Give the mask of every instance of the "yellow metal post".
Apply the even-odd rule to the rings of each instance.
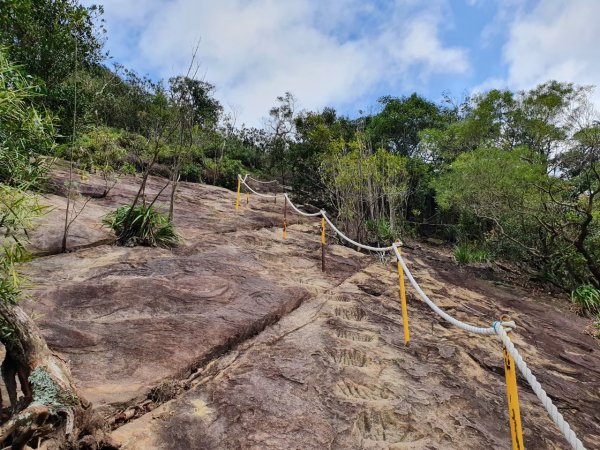
[[[410,335],[408,322],[408,318],[406,296],[404,274],[403,268],[399,260],[397,262],[397,267],[399,279],[399,291],[401,303],[401,308],[403,321],[404,341],[406,346],[408,346],[410,341]],[[399,247],[398,249],[399,253],[400,251]]]
[[[325,247],[326,243],[325,236],[325,219],[326,218],[322,217],[321,224],[321,228],[322,228],[321,232],[321,236],[322,260],[322,271],[325,272]]]
[[[514,360],[503,345],[503,353],[505,372],[506,385],[509,414],[509,420],[512,442],[512,450],[524,450],[523,437],[517,386],[517,381],[516,368]],[[503,315],[502,320],[505,321],[510,321],[509,317]],[[510,336],[510,332],[506,333]]]
[[[240,201],[241,193],[241,179],[238,174],[237,193],[236,198],[236,202],[235,209],[238,210],[239,210]]]

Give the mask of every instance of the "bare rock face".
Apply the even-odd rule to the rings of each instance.
[[[36,317],[50,346],[69,359],[82,393],[97,406],[113,410],[119,405],[133,404],[146,398],[150,389],[166,379],[182,379],[207,362],[260,331],[297,307],[311,295],[334,286],[359,269],[367,257],[356,258],[352,251],[343,248],[331,255],[329,262],[336,276],[326,276],[320,272],[319,226],[304,226],[305,231],[291,234],[287,242],[281,242],[281,230],[270,228],[279,224],[282,205],[255,199],[241,211],[235,213],[232,192],[220,188],[183,184],[175,212],[176,228],[185,241],[175,250],[155,248],[128,248],[103,245],[105,236],[88,233],[74,233],[69,241],[71,246],[88,247],[80,251],[36,259],[26,268],[33,287],[27,309]],[[118,185],[107,198],[89,201],[73,229],[92,227],[108,234],[98,223],[102,215],[129,201],[135,193],[136,181],[132,176],[130,181]],[[53,214],[42,218],[42,222],[34,234],[34,242],[49,252],[62,225]],[[45,199],[60,207],[54,210],[64,215],[64,197],[50,196]],[[151,178],[148,192],[158,192],[164,180]]]
[[[400,449],[511,448],[507,414],[501,347],[496,338],[469,335],[437,319],[424,304],[411,295],[409,311],[412,336],[410,347],[404,347],[395,273],[392,265],[373,264],[328,292],[316,296],[257,337],[243,345],[205,370],[205,376],[187,393],[112,433],[128,449],[159,448],[229,449],[338,448]],[[523,328],[515,333],[515,342],[562,411],[591,449],[600,443],[598,386],[600,381],[598,343],[580,333],[577,319],[567,327],[561,312],[550,309],[540,326],[529,326],[526,314],[517,312],[519,305],[509,305],[516,297],[474,280],[469,288],[441,277],[418,259],[412,259],[416,274],[435,300],[458,317],[485,325],[491,323],[501,312],[510,311]],[[545,449],[567,448],[567,444],[523,379],[518,379],[526,448]],[[548,328],[553,328],[558,344],[548,348],[543,344]],[[568,353],[583,359],[584,365],[564,361]],[[470,305],[477,305],[481,312],[473,314]],[[520,298],[520,303],[533,303],[532,299]]]
[[[174,223],[186,241],[176,250],[103,246],[101,238],[79,235],[70,244],[91,247],[68,254],[39,258],[28,264],[27,271],[35,286],[28,308],[37,319],[51,347],[69,360],[84,395],[110,416],[120,411],[123,424],[112,433],[123,449],[313,449],[334,448],[405,449],[510,448],[501,346],[497,338],[467,334],[442,321],[408,289],[411,345],[404,346],[395,266],[339,245],[328,245],[326,274],[320,271],[319,223],[288,214],[288,239],[281,240],[282,204],[252,196],[249,205],[234,211],[235,193],[219,188],[184,183],[178,197]],[[458,268],[441,249],[416,249],[405,253],[416,278],[433,300],[459,319],[487,326],[506,312],[519,324],[512,338],[535,374],[589,449],[600,447],[600,355],[598,341],[582,332],[587,322],[543,299],[515,287],[498,287]],[[568,448],[566,443],[523,378],[518,380],[526,448]],[[91,224],[100,214],[128,201],[135,193],[136,179],[126,178],[105,198],[91,200],[82,217]],[[157,192],[165,181],[152,177],[149,190]],[[42,235],[54,227],[50,219],[36,231]]]

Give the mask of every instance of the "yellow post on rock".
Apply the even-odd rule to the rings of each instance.
[[[397,267],[399,279],[399,291],[401,304],[401,308],[403,321],[404,341],[406,346],[408,346],[410,341],[410,335],[408,322],[408,318],[406,296],[404,273],[402,266],[399,260],[397,262]],[[398,249],[399,253],[400,251],[399,247]]]
[[[239,210],[240,201],[241,195],[241,179],[239,175],[238,174],[237,193],[236,198],[236,202],[235,209],[238,210]]]
[[[322,259],[322,272],[325,272],[325,247],[326,243],[325,226],[325,219],[326,218],[322,217],[321,222],[321,237]]]
[[[512,450],[524,450],[523,436],[518,395],[517,386],[517,378],[515,362],[512,356],[508,353],[507,349],[503,345],[503,355],[505,371],[506,388],[508,404],[509,420],[512,442]],[[505,321],[510,321],[509,317],[503,315],[502,320]],[[510,336],[510,332],[506,333]]]

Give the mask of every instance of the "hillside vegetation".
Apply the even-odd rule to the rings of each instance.
[[[459,99],[448,97],[438,104],[416,93],[405,96],[387,96],[374,100],[375,113],[347,118],[329,107],[318,111],[298,110],[294,96],[287,91],[275,100],[264,128],[246,127],[215,98],[216,85],[197,78],[197,53],[190,54],[190,70],[165,80],[154,80],[110,60],[105,51],[101,6],[81,6],[77,0],[4,0],[0,2],[0,234],[0,340],[6,349],[7,387],[14,414],[0,430],[0,444],[21,448],[41,434],[75,442],[88,435],[110,448],[110,439],[104,435],[86,400],[78,394],[66,364],[50,351],[35,324],[19,305],[25,282],[19,272],[20,264],[32,258],[27,251],[32,225],[49,210],[40,195],[58,194],[64,198],[62,225],[54,252],[72,252],[69,236],[93,200],[106,199],[125,177],[136,176],[135,191],[98,220],[113,230],[117,246],[176,247],[184,242],[176,227],[178,194],[183,182],[200,182],[234,190],[239,173],[277,182],[297,201],[327,210],[348,236],[371,245],[387,244],[401,237],[404,241],[428,239],[450,245],[459,264],[505,262],[534,282],[572,302],[596,335],[600,332],[600,119],[589,101],[592,88],[552,79],[528,91],[493,90]],[[24,400],[17,405],[16,378],[23,387]],[[92,191],[86,180],[101,180]],[[59,166],[66,176],[50,176]],[[43,397],[49,386],[55,397]]]

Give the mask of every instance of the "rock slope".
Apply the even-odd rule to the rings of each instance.
[[[34,286],[27,307],[37,320],[51,346],[69,360],[83,393],[109,417],[118,418],[113,435],[127,449],[180,449],[464,448],[510,448],[501,347],[496,338],[465,334],[442,321],[409,291],[409,312],[412,341],[407,349],[403,343],[395,265],[338,245],[328,245],[327,273],[320,271],[319,223],[292,216],[287,240],[281,240],[281,204],[252,196],[240,212],[234,210],[235,193],[220,188],[184,183],[177,200],[175,224],[186,241],[177,249],[118,248],[105,243],[111,234],[96,226],[98,218],[135,194],[136,179],[128,176],[105,199],[91,199],[69,244],[76,252],[38,258],[26,267]],[[534,298],[517,287],[500,287],[459,269],[444,252],[418,248],[406,253],[414,275],[434,301],[459,318],[486,326],[506,312],[519,324],[513,340],[554,401],[590,449],[600,447],[600,355],[598,341],[582,332],[586,322],[544,298]],[[567,445],[523,379],[518,379],[526,448],[563,448]],[[40,252],[54,253],[60,214],[59,207],[43,220],[32,241]],[[152,178],[149,190],[158,191],[164,181]],[[47,200],[60,207],[62,199],[52,197]]]

